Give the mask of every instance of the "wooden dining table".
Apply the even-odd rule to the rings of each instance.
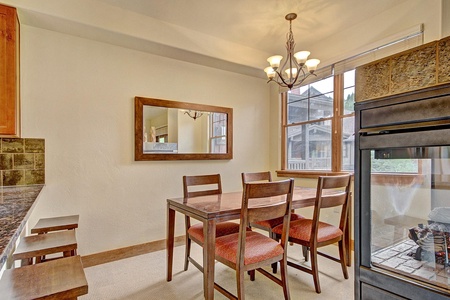
[[[214,282],[215,260],[215,239],[216,223],[219,222],[240,219],[242,199],[242,191],[239,192],[232,192],[215,195],[204,196],[188,198],[173,198],[167,199],[167,282],[172,280],[173,257],[175,226],[175,212],[178,212],[203,222],[204,237],[203,252],[203,277],[204,299],[214,299]],[[316,188],[295,187],[294,192],[292,206],[294,209],[314,206],[316,197]],[[351,213],[351,209],[349,210],[346,229],[344,233],[345,237],[346,258],[347,266],[351,265],[350,241]],[[255,199],[251,205],[258,206],[280,201],[282,200],[278,197],[273,197],[269,199]],[[351,202],[347,207],[351,207]]]

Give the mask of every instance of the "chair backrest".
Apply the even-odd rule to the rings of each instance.
[[[187,176],[183,176],[183,192],[184,198],[190,197],[194,197],[221,194],[222,190],[221,179],[220,174],[212,174],[210,175],[201,175]]]
[[[243,257],[245,246],[245,236],[247,232],[246,225],[253,222],[281,217],[284,217],[283,227],[283,231],[281,239],[281,244],[284,249],[284,247],[287,239],[289,227],[294,184],[294,179],[286,179],[286,180],[270,182],[256,183],[245,183],[242,201],[240,228],[239,238],[241,247],[240,252],[241,257]],[[256,198],[260,199],[265,198],[265,205],[252,206],[252,199]]]
[[[272,180],[270,171],[266,171],[264,172],[244,173],[240,174],[242,175],[242,183],[244,187],[245,183],[253,182],[258,181],[266,181],[271,182]]]
[[[314,209],[314,214],[313,219],[318,223],[320,215],[320,209],[333,207],[342,206],[339,227],[342,231],[344,230],[348,213],[348,202],[350,196],[350,192],[351,174],[343,174],[345,175],[329,176],[320,176],[318,180],[316,196],[316,201]],[[317,230],[317,226],[313,226],[313,231]]]

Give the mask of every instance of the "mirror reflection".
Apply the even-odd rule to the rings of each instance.
[[[143,106],[144,119],[143,117],[144,134],[143,149],[144,153],[226,153],[226,120],[227,116],[225,113],[209,112],[171,108],[150,106]]]
[[[228,108],[149,98],[135,97],[136,134],[135,160],[155,160],[202,159],[232,159],[232,109]]]

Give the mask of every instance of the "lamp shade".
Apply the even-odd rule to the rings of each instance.
[[[320,62],[320,60],[316,59],[310,59],[305,62],[305,66],[306,65],[308,71],[312,73],[313,72],[317,69],[317,67]]]
[[[300,51],[296,53],[295,52],[294,57],[295,57],[298,64],[303,65],[307,60],[310,53],[309,51]]]
[[[264,70],[265,73],[266,71],[266,74],[269,79],[274,78],[276,73],[275,74],[275,70],[271,67],[266,67]]]
[[[267,60],[272,68],[275,70],[278,68],[283,57],[279,55],[275,55],[268,58]]]
[[[292,68],[290,69],[286,69],[285,72],[287,74],[287,78],[291,79],[296,77],[297,71],[297,69],[296,68]],[[292,78],[291,76],[292,73]]]

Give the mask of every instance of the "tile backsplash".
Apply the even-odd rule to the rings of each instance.
[[[0,186],[19,186],[41,184],[45,183],[45,139],[25,138],[0,138]]]

